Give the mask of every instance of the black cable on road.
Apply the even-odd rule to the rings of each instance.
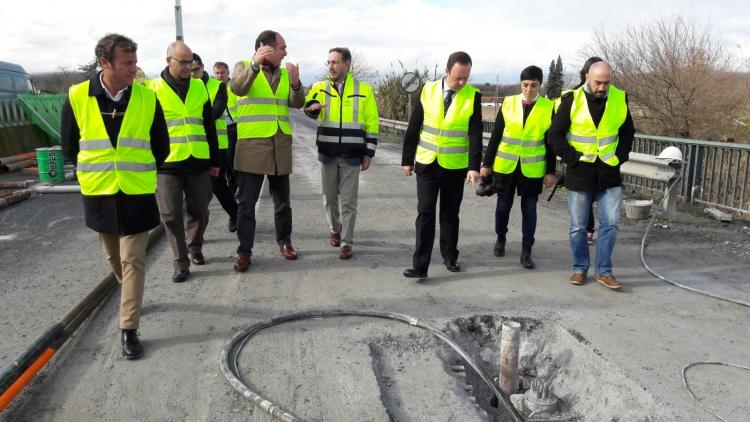
[[[238,359],[239,355],[246,344],[255,334],[267,328],[289,322],[307,319],[355,316],[353,317],[371,317],[392,320],[418,327],[431,333],[454,350],[479,376],[490,388],[497,397],[500,405],[507,413],[513,422],[523,422],[522,417],[510,402],[507,396],[503,394],[471,356],[456,343],[440,330],[424,323],[418,319],[407,315],[389,312],[357,310],[314,310],[284,315],[250,325],[236,333],[227,343],[222,350],[220,364],[222,373],[227,379],[232,387],[249,400],[257,407],[276,419],[286,422],[299,421],[300,419],[280,406],[263,397],[252,389],[243,378],[239,370]]]

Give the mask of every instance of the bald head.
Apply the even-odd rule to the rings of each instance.
[[[190,78],[193,65],[193,54],[190,48],[182,41],[175,41],[170,43],[167,49],[167,56],[168,72],[174,79],[185,80]]]
[[[603,98],[607,95],[613,75],[612,67],[606,61],[601,61],[592,64],[586,76],[586,82],[589,92],[597,98]]]

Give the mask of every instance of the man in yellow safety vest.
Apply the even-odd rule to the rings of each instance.
[[[149,82],[148,87],[155,91],[164,111],[170,138],[170,153],[158,174],[157,200],[173,254],[173,282],[184,282],[190,273],[190,264],[205,265],[205,260],[202,250],[204,233],[208,224],[209,214],[208,206],[212,194],[210,177],[220,175],[218,145],[210,98],[205,86],[200,80],[192,79],[193,53],[187,45],[179,40],[170,44],[167,50],[167,66],[158,78]],[[187,223],[183,221],[183,196],[187,206]]]
[[[612,256],[617,236],[622,194],[622,181],[619,166],[627,160],[632,146],[635,130],[628,106],[625,92],[611,84],[613,73],[609,64],[603,60],[590,65],[585,84],[574,90],[563,95],[548,135],[556,153],[566,164],[565,185],[568,190],[568,204],[570,216],[569,236],[573,261],[573,273],[568,280],[575,285],[581,285],[586,281],[589,268],[589,250],[586,238],[586,228],[592,203],[596,201],[600,225],[596,248],[595,280],[611,289],[619,289],[621,285],[613,274]]]
[[[284,38],[278,32],[267,30],[259,34],[255,43],[255,52],[251,60],[240,61],[234,67],[230,90],[238,96],[235,120],[237,124],[238,139],[235,153],[234,166],[238,184],[239,207],[237,225],[239,244],[234,269],[239,272],[246,272],[250,265],[256,225],[255,208],[263,182],[267,177],[270,194],[273,200],[277,244],[283,257],[289,260],[297,260],[297,254],[291,243],[292,221],[289,175],[292,171],[292,128],[289,118],[289,108],[301,108],[304,104],[304,95],[299,76],[299,67],[291,62],[281,67],[287,48]]]
[[[458,51],[449,56],[444,77],[439,80],[426,83],[422,89],[419,102],[414,106],[404,138],[402,157],[402,171],[405,176],[417,175],[417,196],[416,243],[412,266],[404,271],[404,277],[422,279],[427,278],[435,234],[436,206],[439,196],[440,202],[440,252],[447,270],[451,272],[461,271],[457,260],[459,253],[457,246],[459,230],[459,214],[465,180],[473,183],[478,181],[482,150],[481,95],[477,89],[468,84],[472,63],[470,56],[466,52]]]
[[[225,118],[228,105],[227,85],[218,79],[210,78],[205,70],[201,57],[193,52],[193,66],[192,77],[201,80],[205,85],[208,92],[212,108],[212,116],[214,120],[217,134],[220,169],[219,175],[211,178],[212,191],[229,217],[227,229],[231,232],[236,231],[236,218],[238,205],[233,192],[228,188],[227,175],[229,171],[228,158],[229,141],[227,127],[227,122]]]
[[[123,35],[109,34],[99,40],[94,51],[102,70],[89,80],[71,87],[61,114],[61,132],[63,149],[68,158],[75,164],[83,198],[86,226],[97,232],[107,260],[121,288],[119,324],[123,355],[128,359],[138,359],[144,354],[138,335],[145,280],[145,260],[149,231],[160,223],[156,199],[157,169],[164,161],[169,153],[169,139],[162,109],[154,93],[139,83],[133,83],[137,70],[137,44]]]
[[[329,228],[329,245],[336,247],[340,246],[339,259],[350,259],[352,255],[353,235],[357,212],[359,173],[368,169],[375,154],[379,124],[378,110],[373,90],[369,84],[355,79],[350,71],[352,64],[352,55],[348,48],[336,47],[329,50],[327,63],[329,74],[327,79],[315,83],[308,92],[305,113],[318,121],[316,142],[318,149],[318,159],[321,163],[321,174],[325,213]],[[342,204],[339,211],[339,199]]]

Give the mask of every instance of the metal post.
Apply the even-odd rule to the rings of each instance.
[[[407,111],[406,115],[407,119],[406,118],[407,122],[410,121],[411,114],[412,110],[412,94],[407,94],[408,100]]]
[[[175,0],[175,15],[176,37],[176,41],[183,41],[184,39],[183,33],[181,4],[181,0]]]
[[[504,321],[501,329],[500,366],[499,388],[504,394],[509,395],[517,393],[518,389],[518,363],[519,351],[520,323],[513,321]]]

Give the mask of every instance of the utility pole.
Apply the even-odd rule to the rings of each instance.
[[[182,23],[182,19],[181,0],[175,0],[175,15],[176,37],[176,41],[182,41],[184,40]]]
[[[498,100],[499,90],[499,77],[500,75],[499,72],[496,76],[495,92],[494,101],[493,99],[494,107],[494,113],[496,117],[497,115]]]

